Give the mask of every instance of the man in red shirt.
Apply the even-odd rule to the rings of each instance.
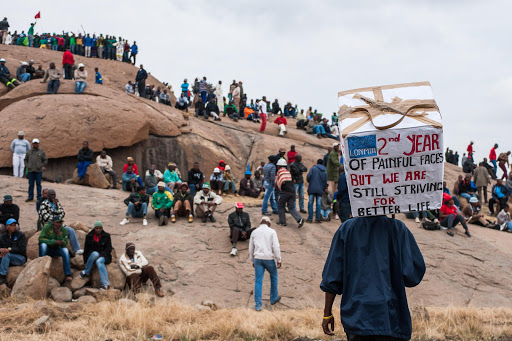
[[[73,74],[72,70],[74,63],[74,58],[68,47],[68,49],[64,52],[63,57],[63,58],[64,79],[72,79]]]
[[[497,160],[496,149],[498,148],[498,144],[495,144],[493,148],[490,151],[489,158],[494,167],[494,171],[497,176],[497,168],[498,168],[497,164]]]
[[[467,148],[468,156],[472,158],[474,157],[472,156],[474,152],[473,150],[473,146],[474,142],[472,141],[471,141]]]
[[[284,113],[281,113],[279,117],[273,122],[278,125],[279,129],[280,129],[279,136],[284,137],[287,132],[286,127],[287,123],[287,119],[284,117]]]
[[[454,236],[452,229],[460,222],[465,230],[465,234],[469,237],[471,237],[468,227],[466,223],[466,219],[463,217],[458,209],[455,205],[452,196],[448,195],[447,193],[443,193],[443,204],[439,212],[440,225],[447,228],[447,232],[450,236]]]
[[[288,164],[290,164],[294,162],[295,161],[295,157],[298,153],[295,149],[295,145],[291,145],[290,150],[289,152],[288,150],[287,156],[288,160]]]

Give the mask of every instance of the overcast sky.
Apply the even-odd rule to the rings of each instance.
[[[6,1],[1,5],[0,16],[7,16],[12,29],[27,30],[36,13],[41,10],[41,19],[36,31],[80,31],[82,24],[87,32],[110,34],[138,41],[139,59],[147,70],[161,80],[170,82],[177,92],[184,78],[206,77],[212,82],[223,81],[225,91],[233,79],[242,80],[249,98],[278,98],[281,102],[290,101],[302,108],[311,106],[328,115],[337,110],[337,91],[376,85],[422,81],[431,81],[444,121],[445,144],[463,153],[470,139],[474,139],[477,160],[487,156],[493,143],[498,142],[502,151],[510,149],[508,141],[512,103],[511,47],[510,42],[512,2],[503,1],[439,0],[422,1],[258,0],[133,1],[129,0],[49,1],[24,0],[22,7],[17,1]]]

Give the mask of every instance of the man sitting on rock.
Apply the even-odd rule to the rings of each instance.
[[[125,191],[131,192],[135,192],[137,187],[137,186],[141,186],[138,183],[139,176],[133,172],[132,167],[128,166],[127,170],[122,176],[122,189]]]
[[[174,191],[174,187],[179,188],[179,186],[182,182],[177,171],[176,170],[176,164],[172,162],[171,162],[169,163],[168,164],[168,169],[166,169],[163,175],[163,180],[164,182],[171,191]]]
[[[211,115],[214,119],[214,121],[221,121],[218,105],[215,103],[215,99],[213,98],[211,98],[206,105],[204,117],[206,119],[208,119]]]
[[[214,191],[218,191],[218,194],[221,195],[224,188],[224,185],[225,181],[222,173],[220,169],[219,168],[215,168],[212,175],[210,177],[211,190]]]
[[[250,218],[248,213],[243,212],[244,206],[242,202],[237,202],[235,206],[235,212],[232,212],[228,217],[228,224],[230,228],[230,238],[232,245],[232,250],[230,254],[232,256],[236,256],[237,252],[237,241],[245,241],[249,239],[251,234],[254,229],[251,228],[251,223]]]
[[[171,216],[171,222],[174,223],[176,222],[176,216],[181,217],[188,217],[189,224],[193,222],[192,208],[193,202],[193,198],[188,190],[188,186],[185,182],[180,185],[180,190],[175,194],[174,199],[173,208],[173,212]]]
[[[127,242],[125,252],[119,259],[121,269],[125,274],[127,283],[132,289],[135,294],[139,292],[142,284],[146,283],[148,279],[152,282],[155,292],[158,297],[163,297],[164,293],[162,292],[160,280],[154,268],[150,266],[147,260],[140,251],[136,251],[134,242]]]
[[[13,203],[13,199],[11,195],[5,195],[3,200],[3,204],[0,205],[0,233],[5,232],[6,228],[6,222],[10,219],[14,219],[17,223],[19,220],[19,206]]]
[[[479,200],[475,197],[471,197],[467,206],[466,204],[462,210],[462,213],[467,220],[467,224],[473,224],[482,226],[487,227],[491,227],[492,224],[486,220],[483,213],[481,213],[481,209]]]
[[[286,126],[287,124],[287,120],[285,117],[284,113],[281,113],[279,117],[275,119],[274,123],[278,125],[279,131],[279,136],[284,137],[287,132]]]
[[[44,227],[48,223],[52,221],[54,217],[59,217],[63,219],[65,215],[65,212],[59,201],[56,197],[56,191],[52,189],[46,189],[43,193],[43,200],[40,205],[38,213],[39,217],[39,222],[38,227]],[[75,230],[72,228],[67,226],[63,226],[67,229],[71,248],[73,253],[76,255],[80,255],[84,252],[80,247],[79,242],[77,238]],[[46,194],[47,198],[44,197]]]
[[[228,165],[226,165],[225,168],[223,175],[225,181],[224,184],[223,193],[228,194],[229,190],[230,186],[235,196],[239,196],[237,192],[235,178],[231,171],[231,167]]]
[[[53,258],[62,257],[64,274],[65,274],[65,281],[72,281],[72,275],[70,265],[70,256],[67,248],[68,238],[68,231],[63,224],[63,219],[58,216],[54,216],[51,222],[48,222],[43,228],[39,237],[39,257],[49,256]]]
[[[18,229],[18,225],[15,219],[9,218],[6,223],[7,231],[0,236],[0,285],[6,283],[6,279],[8,271],[8,267],[11,265],[16,266],[20,266],[26,263],[27,258],[26,253],[27,240],[25,235],[20,231]]]
[[[256,188],[254,183],[252,179],[251,178],[252,174],[248,167],[247,171],[245,172],[244,177],[240,182],[240,189],[239,194],[242,196],[247,196],[251,197],[256,198],[258,197],[260,192],[260,188]]]
[[[173,196],[172,192],[165,190],[165,182],[158,182],[158,191],[152,195],[152,207],[155,211],[155,215],[158,220],[159,218],[159,225],[168,225],[168,219],[170,216],[170,211],[173,205]]]
[[[198,162],[195,162],[193,168],[189,170],[188,175],[188,184],[190,188],[190,193],[193,197],[195,195],[196,191],[200,190],[204,181],[204,176],[202,172],[200,171]]]
[[[117,177],[116,173],[113,169],[113,162],[110,156],[108,156],[105,150],[102,150],[100,155],[97,156],[96,161],[96,162],[103,174],[107,173],[111,175],[113,185],[111,189],[115,189],[117,188],[116,183],[117,185]]]
[[[111,254],[112,250],[112,247],[110,234],[105,232],[103,229],[103,223],[97,220],[94,224],[94,229],[88,233],[86,237],[83,258],[84,256],[85,269],[80,272],[80,279],[90,275],[95,264],[97,268],[100,276],[100,284],[101,282],[100,290],[106,290],[109,288],[110,284],[107,271],[105,265],[111,264],[112,258]]]
[[[222,197],[217,195],[212,191],[210,191],[210,183],[205,183],[200,191],[197,192],[194,198],[194,203],[196,206],[196,216],[203,219],[202,220],[203,223],[207,221],[207,218],[209,218],[211,222],[215,222],[213,215],[217,206],[222,203]]]
[[[78,176],[80,180],[84,180],[83,179],[86,173],[88,167],[93,161],[93,150],[89,148],[88,140],[83,142],[83,147],[79,150],[78,155],[78,164],[77,168],[78,172]]]
[[[254,185],[256,190],[259,190],[259,197],[262,199],[265,191],[263,184],[264,182],[264,180],[262,176],[262,172],[258,171],[256,171],[253,179]]]
[[[10,73],[9,69],[5,66],[6,61],[3,57],[0,60],[0,82],[7,86],[8,89],[11,90],[20,85],[20,84],[16,78],[11,76]]]
[[[146,194],[146,189],[143,187],[138,187],[136,192],[132,192],[129,197],[124,200],[124,203],[128,206],[126,214],[126,218],[124,218],[120,225],[126,225],[129,221],[129,217],[139,218],[143,218],[143,226],[147,226],[148,224],[146,217],[147,213],[147,208],[149,204],[149,198]]]
[[[489,210],[491,215],[494,215],[495,211],[494,209],[494,205],[495,203],[499,203],[500,209],[506,205],[509,197],[512,193],[512,190],[503,184],[503,181],[500,179],[498,179],[496,184],[492,187],[492,196],[489,200]]]
[[[141,178],[140,180],[138,166],[134,163],[134,159],[132,157],[128,157],[127,159],[127,163],[123,166],[123,173],[126,173],[128,169],[128,167],[132,166],[132,170],[137,176],[136,182],[137,181],[139,186],[143,186],[143,183]]]
[[[158,185],[157,187],[158,182],[162,181],[163,179],[163,175],[157,168],[156,170],[156,165],[151,165],[150,169],[147,170],[145,174],[144,186],[146,187],[146,191],[148,195],[152,195],[154,193],[158,190]],[[166,185],[165,188],[167,191],[171,191],[170,190]]]

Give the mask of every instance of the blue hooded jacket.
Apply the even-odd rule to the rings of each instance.
[[[322,195],[327,185],[327,172],[325,166],[320,164],[317,164],[311,168],[306,178],[309,184],[307,192],[309,194]]]
[[[321,290],[342,296],[341,305],[341,321],[347,334],[356,335],[381,335],[410,340],[412,331],[411,319],[406,296],[405,287],[414,287],[420,283],[426,271],[424,259],[412,233],[408,229],[403,222],[383,216],[353,218],[343,223],[334,235],[329,253],[322,275]]]

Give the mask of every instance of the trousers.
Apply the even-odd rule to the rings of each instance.
[[[128,285],[132,290],[136,292],[140,290],[142,284],[146,283],[150,279],[155,289],[160,289],[161,285],[160,280],[156,272],[153,267],[148,265],[141,268],[142,272],[139,274],[132,274],[127,277],[126,281]]]
[[[16,177],[20,177],[20,178],[24,176],[24,170],[25,168],[24,161],[26,154],[18,154],[14,153],[13,156],[13,176]]]

